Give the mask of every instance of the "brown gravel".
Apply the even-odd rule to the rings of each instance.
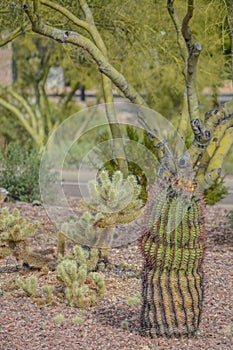
[[[219,207],[208,209],[207,224],[207,248],[204,267],[205,273],[205,297],[202,321],[197,335],[191,338],[171,339],[162,338],[152,339],[141,337],[139,333],[139,326],[140,306],[128,306],[126,301],[130,295],[140,292],[140,274],[141,258],[136,246],[132,246],[122,249],[114,249],[111,254],[112,269],[105,272],[106,290],[105,297],[94,306],[83,311],[69,307],[59,296],[55,297],[52,305],[43,305],[40,290],[38,288],[38,297],[34,299],[28,297],[16,287],[14,282],[17,277],[32,274],[32,271],[25,271],[17,268],[13,259],[4,260],[0,261],[0,350],[40,350],[44,349],[61,350],[108,350],[147,350],[151,349],[202,350],[228,350],[233,348],[233,270],[232,266],[233,256],[233,233],[226,219],[227,212]],[[33,243],[37,247],[47,248],[56,246],[56,236],[54,228],[48,221],[43,208],[21,203],[15,204],[3,203],[10,207],[16,206],[20,208],[22,214],[31,219],[40,221],[42,225]],[[44,274],[40,272],[35,272],[39,279],[39,286],[55,282],[55,274],[51,272]],[[77,316],[82,317],[85,322],[80,325],[74,324],[72,319]],[[61,314],[64,316],[64,322],[54,323],[54,317]],[[123,329],[121,324],[125,319],[128,323],[128,329]],[[128,263],[124,268],[120,268],[122,260]]]

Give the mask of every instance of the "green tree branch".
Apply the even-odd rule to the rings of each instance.
[[[106,75],[101,74],[104,97],[106,104],[106,111],[112,136],[113,137],[114,147],[115,152],[117,161],[120,169],[126,178],[128,174],[128,170],[123,143],[121,142],[122,137],[115,113],[113,102],[112,82]],[[96,45],[107,58],[107,50],[105,45],[95,25],[94,19],[86,0],[79,0],[80,5],[85,15],[87,21],[90,27],[89,31]]]
[[[25,28],[19,27],[17,28],[13,31],[4,39],[0,40],[0,47],[2,47],[6,45],[10,42],[11,42],[23,34],[27,31],[29,30],[30,26],[28,25],[24,27]]]
[[[43,142],[43,140],[38,134],[36,130],[31,127],[29,123],[26,119],[23,113],[17,108],[10,103],[9,103],[2,98],[0,96],[0,105],[1,105],[13,113],[20,121],[24,127],[25,129],[31,136],[33,138],[37,145],[42,146]]]
[[[31,2],[27,0],[24,5],[24,9],[30,20],[32,24],[32,30],[37,33],[51,38],[59,42],[64,43],[69,43],[82,48],[87,51],[96,63],[98,67],[100,72],[104,74],[111,79],[111,80],[120,90],[131,102],[136,103],[140,105],[146,105],[145,101],[139,94],[130,84],[122,74],[120,73],[110,64],[108,60],[96,46],[91,40],[76,32],[65,30],[61,30],[51,26],[44,24],[35,12]]]

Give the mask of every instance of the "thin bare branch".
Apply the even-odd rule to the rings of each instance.
[[[86,1],[87,0],[79,0],[79,3],[81,7],[83,12],[84,12],[87,22],[92,25],[95,25],[93,16],[91,11]]]
[[[41,0],[41,4],[54,10],[62,14],[76,25],[87,30],[89,33],[90,31],[90,27],[89,23],[78,18],[74,15],[68,10],[64,7],[52,1],[48,0]]]
[[[182,72],[186,81],[186,74],[185,69],[187,62],[187,50],[185,42],[182,34],[181,25],[180,21],[175,11],[174,4],[174,0],[167,0],[167,8],[170,16],[172,20],[176,31],[177,37],[177,41],[180,51],[181,57],[184,63],[184,68]]]
[[[29,123],[33,129],[36,129],[36,124],[35,115],[31,107],[25,99],[20,95],[13,90],[9,88],[8,90],[7,88],[7,92],[14,98],[23,106],[25,110],[28,114],[29,120],[32,122],[29,122]]]
[[[200,43],[193,43],[192,33],[189,27],[189,22],[193,16],[194,6],[194,0],[187,0],[187,10],[186,14],[183,19],[182,23],[182,27],[181,31],[188,51],[187,70],[186,75],[186,82],[187,92],[188,104],[190,120],[193,121],[196,119],[200,119],[199,106],[196,82],[197,65],[199,56],[201,52],[201,47]]]
[[[76,32],[70,31],[64,31],[47,25],[42,22],[37,22],[35,19],[35,15],[28,6],[25,11],[32,22],[32,27],[33,31],[43,35],[51,38],[59,42],[65,43],[69,43],[82,48],[88,52],[99,67],[99,71],[109,77],[113,82],[127,98],[134,103],[146,105],[144,100],[132,86],[129,83],[121,73],[120,73],[113,67],[102,53],[91,40]]]
[[[188,0],[187,9],[187,11],[182,23],[182,34],[186,43],[188,50],[190,50],[193,44],[192,34],[190,29],[189,27],[189,23],[193,16],[194,6],[194,0]]]
[[[104,75],[101,75],[102,79],[102,83],[104,95],[104,99],[106,103],[105,107],[107,115],[109,121],[109,125],[113,139],[116,156],[119,167],[125,176],[128,174],[128,168],[123,145],[121,141],[122,137],[120,128],[119,127],[115,113],[113,102],[114,102],[113,97],[112,87],[112,83],[110,79]],[[86,1],[87,0],[79,0],[79,3],[89,25],[89,30],[95,44],[107,58],[107,49],[97,28],[91,11]]]
[[[5,38],[1,40],[0,41],[0,47],[2,47],[6,45],[10,42],[11,42],[26,32],[30,27],[31,26],[26,26],[25,28],[19,27],[17,28],[13,31]]]
[[[0,99],[0,105],[1,105],[13,113],[20,121],[24,127],[35,141],[36,143],[36,144],[40,145],[43,143],[43,139],[41,139],[35,130],[30,126],[28,122],[25,118],[24,114],[18,109],[10,103],[1,98]]]
[[[197,65],[199,56],[201,52],[201,47],[200,43],[197,42],[192,45],[189,50],[189,53],[187,69],[187,82],[186,80],[187,93],[189,112],[190,117],[191,121],[200,118],[199,107],[198,97],[196,84],[197,70]]]

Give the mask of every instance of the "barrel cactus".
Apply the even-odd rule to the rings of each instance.
[[[139,239],[139,246],[144,259],[144,264],[142,274],[142,299],[141,322],[142,334],[149,336],[169,336],[194,335],[200,322],[203,299],[203,276],[202,265],[205,242],[205,233],[204,221],[205,204],[201,195],[192,181],[179,181],[175,178],[171,181],[158,180],[150,191],[147,206],[145,210],[142,228],[142,234]]]

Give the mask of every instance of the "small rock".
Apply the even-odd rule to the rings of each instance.
[[[0,203],[3,203],[4,202],[6,198],[9,193],[5,188],[0,187]]]
[[[40,201],[36,200],[35,199],[32,203],[33,206],[42,206],[42,203]]]

